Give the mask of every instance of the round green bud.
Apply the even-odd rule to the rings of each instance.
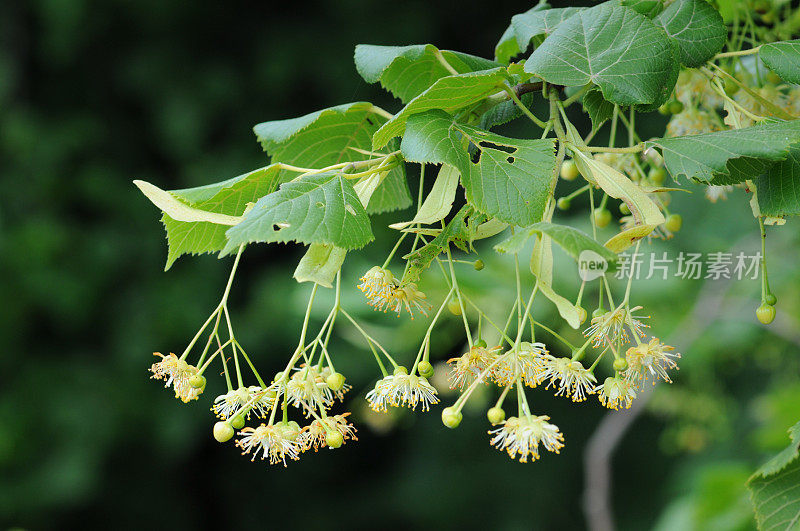
[[[408,374],[408,370],[403,366],[396,366],[393,372],[394,375],[406,375]]]
[[[487,411],[487,417],[490,423],[494,425],[495,424],[499,424],[505,420],[505,411],[500,407],[496,406],[491,408]]]
[[[606,314],[606,310],[604,308],[600,307],[593,311],[592,315],[592,319],[600,317]]]
[[[486,348],[487,346],[486,340],[480,339],[478,341],[474,343],[474,346],[480,348]]]
[[[669,102],[667,102],[663,104],[658,108],[658,112],[663,115],[667,115],[671,114],[670,109]]]
[[[424,377],[428,378],[432,377],[434,373],[434,369],[431,363],[423,360],[419,363],[418,368],[419,374]]]
[[[584,308],[580,306],[576,306],[576,310],[578,311],[579,320],[579,324],[583,324],[585,321],[587,317],[587,312]]]
[[[273,382],[277,382],[281,380],[283,378],[284,372],[282,371],[277,371],[273,379]]]
[[[621,214],[625,215],[629,215],[632,213],[631,212],[626,202],[621,202],[618,207]]]
[[[240,429],[244,427],[245,423],[245,419],[243,415],[242,414],[238,414],[233,417],[229,419],[229,421],[232,427],[236,429]]]
[[[216,422],[213,428],[213,436],[218,442],[223,443],[229,441],[234,435],[234,429],[228,422],[220,421]]]
[[[571,204],[571,200],[565,197],[562,197],[557,200],[557,207],[561,210],[567,210],[570,208]]]
[[[201,389],[205,387],[206,383],[206,378],[201,374],[193,374],[189,379],[189,383],[193,389]]]
[[[612,217],[610,212],[604,208],[598,208],[594,210],[593,214],[595,225],[599,228],[603,228],[609,225]]]
[[[479,259],[474,262],[474,268],[476,271],[480,271],[484,269],[485,265],[483,261],[480,259]]]
[[[462,413],[451,406],[444,408],[441,415],[443,424],[447,427],[453,429],[458,427],[463,417]]]
[[[335,430],[331,430],[326,433],[325,441],[327,445],[331,448],[338,448],[342,446],[344,442],[344,437],[339,431]]]
[[[771,305],[763,303],[757,308],[756,315],[759,321],[763,324],[770,324],[774,320],[776,313],[776,309]]]
[[[681,113],[684,109],[684,104],[677,100],[674,100],[669,103],[669,110],[671,114],[677,114]]]
[[[613,365],[614,370],[620,372],[625,371],[628,367],[628,363],[626,359],[624,358],[618,358],[614,360]]]
[[[448,302],[447,306],[450,313],[457,316],[462,314],[461,306],[457,298],[451,298]]]
[[[659,186],[663,185],[666,180],[667,174],[664,168],[656,167],[649,170],[648,178],[652,184]]]
[[[682,225],[682,217],[678,214],[670,214],[667,218],[664,224],[665,229],[671,232],[677,232],[681,229]]]
[[[575,180],[579,174],[578,168],[573,160],[567,160],[562,163],[560,174],[563,179],[569,181]]]
[[[772,293],[767,293],[764,298],[764,302],[770,306],[774,306],[777,302],[777,297]]]
[[[326,379],[326,384],[332,391],[336,392],[342,389],[344,385],[345,381],[345,376],[340,373],[336,372],[332,372]]]

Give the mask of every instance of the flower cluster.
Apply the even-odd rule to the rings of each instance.
[[[406,406],[413,410],[419,405],[423,411],[428,411],[430,406],[439,402],[437,390],[429,382],[425,377],[406,373],[402,370],[386,376],[377,382],[374,388],[367,393],[366,398],[370,406],[374,411],[381,412],[387,411],[388,406],[395,407]]]
[[[361,277],[361,283],[357,286],[369,300],[368,304],[376,310],[394,312],[399,316],[404,309],[413,319],[415,311],[427,317],[430,306],[426,299],[426,295],[418,289],[415,283],[402,283],[394,276],[390,270],[374,266]]]

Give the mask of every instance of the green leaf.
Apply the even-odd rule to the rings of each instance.
[[[791,440],[791,444],[765,464],[748,480],[748,485],[755,510],[758,527],[763,530],[771,529],[780,530],[796,529],[800,520],[800,421],[789,430]]]
[[[481,119],[479,124],[479,128],[488,130],[495,126],[504,124],[514,120],[522,116],[524,112],[511,100],[507,100],[493,106],[481,115]],[[533,106],[535,93],[525,93],[520,97],[520,101],[529,109]]]
[[[581,11],[564,21],[532,54],[525,64],[525,71],[534,74],[551,83],[568,86],[582,86],[592,82],[600,88],[606,100],[621,105],[656,105],[664,102],[672,91],[677,78],[678,66],[673,45],[664,31],[649,19],[630,8],[606,3]]]
[[[355,50],[355,62],[357,71],[369,83],[380,82],[383,87],[405,103],[411,100],[426,90],[437,80],[452,74],[443,64],[442,60],[446,61],[453,69],[460,73],[466,73],[498,67],[498,63],[487,59],[458,52],[439,49],[432,45],[390,46],[365,45],[360,43]]]
[[[520,51],[526,51],[532,40],[537,37],[546,37],[554,32],[561,23],[585,8],[566,7],[568,8],[561,8],[541,10],[535,8],[524,13],[512,17],[511,25]]]
[[[583,110],[589,114],[592,124],[592,129],[595,131],[599,129],[606,120],[611,119],[613,115],[614,105],[606,100],[599,89],[593,88],[586,93],[582,99]]]
[[[274,161],[301,167],[318,169],[345,162],[363,160],[366,156],[352,149],[370,150],[374,133],[386,122],[386,118],[380,114],[372,104],[358,101],[318,111],[298,118],[261,123],[254,127],[255,134],[265,150]],[[387,177],[375,194],[375,200],[369,204],[369,212],[374,213],[408,208],[412,201],[407,185],[404,165],[397,165]],[[284,182],[296,177],[297,173],[282,171],[280,181]],[[383,153],[396,149],[395,145],[390,145]]]
[[[283,184],[279,190],[260,199],[244,217],[244,221],[226,231],[228,242],[222,254],[229,254],[243,244],[254,242],[281,242],[296,241],[309,244],[318,243],[330,244],[345,249],[361,248],[373,239],[369,219],[351,183],[340,173],[329,172],[307,176],[301,180]]]
[[[652,18],[661,13],[663,6],[662,0],[620,0],[620,5],[628,7],[650,18]]]
[[[791,83],[800,84],[800,39],[796,40],[776,42],[763,45],[759,50],[759,56],[765,64],[785,81]]]
[[[445,252],[451,243],[455,243],[462,247],[469,241],[469,231],[465,221],[471,210],[470,205],[464,205],[435,238],[422,247],[406,256],[409,266],[405,278],[411,282],[417,282],[422,274],[441,253]]]
[[[759,209],[762,215],[775,216],[800,215],[800,145],[795,144],[790,149],[787,159],[776,163],[767,171],[766,175],[757,177],[754,181],[756,187]]]
[[[171,196],[183,201],[191,207],[209,212],[232,216],[242,216],[248,203],[253,202],[275,190],[279,183],[280,170],[273,165],[250,172],[221,182],[193,188],[170,191]],[[180,221],[164,213],[162,219],[167,233],[168,253],[165,270],[168,270],[178,257],[184,254],[198,254],[216,252],[223,249],[227,241],[225,233],[229,226],[205,221]]]
[[[401,149],[406,159],[418,162],[447,163],[459,169],[468,202],[481,212],[510,224],[525,226],[542,220],[555,169],[554,141],[550,139],[536,140],[512,139],[453,122],[451,117],[440,111],[432,111],[421,115],[417,115],[409,120],[406,133],[401,144]],[[466,150],[466,141],[473,145],[475,152],[472,157]]]
[[[715,185],[736,184],[759,176],[769,169],[775,162],[788,158],[790,145],[800,142],[800,120],[793,121],[761,124],[745,128],[674,138],[665,138],[648,141],[647,146],[657,146],[661,148],[667,168],[674,178],[686,177],[703,184]]]
[[[383,148],[392,138],[403,135],[408,118],[412,115],[434,109],[440,109],[451,114],[481,101],[487,97],[501,90],[508,76],[504,68],[497,68],[485,71],[455,75],[442,78],[436,81],[431,87],[408,103],[394,118],[384,124],[375,134],[372,141],[375,149]]]
[[[663,27],[669,36],[677,45],[680,62],[684,65],[692,68],[700,66],[722,50],[727,39],[728,31],[719,12],[715,9],[705,0],[676,0],[670,6],[654,19],[655,23]]]

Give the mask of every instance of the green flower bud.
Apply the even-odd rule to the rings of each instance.
[[[764,302],[769,305],[773,306],[777,303],[777,299],[775,295],[772,293],[768,293],[765,295]]]
[[[567,160],[562,163],[560,174],[563,179],[569,181],[575,180],[579,175],[578,168],[573,160]]]
[[[667,174],[664,168],[657,167],[655,168],[651,168],[648,175],[648,178],[654,185],[659,186],[665,183]]]
[[[408,374],[408,370],[403,366],[398,366],[394,369],[393,374],[396,375],[406,375]]]
[[[500,407],[495,406],[489,409],[487,413],[487,417],[490,423],[494,425],[495,424],[499,424],[505,420],[505,414],[504,410]]]
[[[458,427],[463,417],[462,413],[451,406],[452,407],[447,407],[442,410],[442,421],[445,426],[452,429]]]
[[[674,101],[669,102],[669,110],[671,114],[677,114],[681,113],[684,109],[684,104],[677,100],[672,100]]]
[[[682,225],[682,217],[677,214],[672,214],[667,217],[664,227],[671,232],[677,232],[681,229]]]
[[[418,368],[419,374],[424,377],[428,378],[432,377],[434,373],[434,369],[431,363],[423,360],[419,363]]]
[[[628,366],[628,361],[624,358],[618,358],[614,360],[613,365],[614,370],[617,371],[621,372],[627,370]]]
[[[206,378],[201,374],[193,374],[189,379],[189,383],[193,389],[201,389],[205,387],[206,383]]]
[[[450,313],[457,316],[462,314],[461,306],[459,302],[456,298],[451,298],[448,302],[447,306]]]
[[[757,308],[756,315],[759,321],[763,324],[770,324],[774,319],[776,315],[776,309],[771,305],[763,303]]]
[[[221,443],[227,442],[229,440],[234,436],[234,429],[228,422],[220,421],[216,422],[213,428],[213,435],[216,440]]]
[[[595,224],[598,228],[603,228],[609,225],[612,217],[610,212],[604,208],[596,208],[593,213]]]
[[[593,311],[592,316],[593,319],[599,317],[600,317],[606,314],[606,310],[604,308],[600,307]]]
[[[329,430],[326,434],[325,440],[327,445],[331,448],[338,448],[342,446],[344,442],[344,438],[342,434],[338,431],[334,430]]]
[[[621,203],[620,203],[618,208],[619,208],[620,213],[624,215],[629,215],[632,213],[631,212],[627,204],[628,203],[623,202]]]
[[[480,271],[484,269],[485,266],[483,261],[480,259],[479,259],[474,262],[474,268],[476,271]]]
[[[236,391],[236,394],[241,403],[247,403],[250,399],[250,394],[247,388],[243,387],[239,387]]]
[[[244,427],[245,423],[245,419],[243,415],[242,414],[238,414],[228,420],[230,423],[232,427],[236,429],[240,429]]]
[[[571,200],[565,197],[562,197],[557,200],[557,207],[561,210],[567,210],[570,208],[571,204]]]
[[[332,391],[336,392],[342,389],[344,385],[345,381],[345,376],[340,373],[336,372],[332,372],[326,379],[326,384]]]

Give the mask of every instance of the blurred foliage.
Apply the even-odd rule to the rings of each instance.
[[[251,462],[211,439],[212,417],[203,402],[182,406],[147,375],[152,351],[180,350],[217,301],[230,263],[210,257],[182,258],[167,275],[161,271],[167,252],[157,213],[136,191],[130,180],[141,177],[167,188],[194,186],[232,176],[263,164],[264,158],[249,129],[259,121],[295,116],[345,101],[372,100],[392,110],[398,105],[359,79],[350,62],[356,42],[388,44],[426,43],[489,57],[510,16],[529,7],[523,2],[460,3],[456,12],[448,4],[411,0],[396,8],[362,0],[294,4],[208,3],[108,0],[33,0],[0,3],[0,250],[0,335],[5,343],[0,361],[0,525],[39,529],[171,527],[177,529],[282,525],[304,528],[353,526],[521,529],[581,528],[582,449],[604,411],[595,401],[576,410],[543,391],[536,406],[556,419],[568,439],[563,453],[526,466],[512,462],[489,447],[483,410],[476,407],[457,432],[443,429],[436,413],[378,417],[365,411],[359,398],[377,377],[368,353],[349,328],[340,327],[333,347],[344,352],[338,366],[352,384],[360,441],[332,454],[308,457],[286,469]],[[720,319],[703,324],[704,334],[685,354],[674,386],[657,390],[650,415],[639,420],[616,454],[614,502],[621,528],[746,529],[754,526],[743,481],[765,457],[786,445],[785,430],[798,419],[800,282],[794,262],[799,248],[796,219],[771,232],[770,278],[778,296],[779,319],[768,329],[756,325],[757,280],[734,285]],[[290,280],[299,247],[274,245],[248,248],[231,302],[241,341],[266,369],[276,370],[295,340],[308,289]],[[676,198],[673,209],[684,214],[684,230],[672,241],[652,245],[653,251],[726,251],[745,234],[748,251],[757,250],[756,226],[742,192],[711,208],[697,192]],[[672,280],[637,282],[637,300],[653,317],[652,326],[681,346],[681,329],[673,329],[693,304],[702,282]],[[369,313],[355,289],[345,291],[344,304],[370,321],[370,329],[405,360],[425,323]],[[514,291],[509,282],[486,285],[485,276],[513,278],[512,265],[485,246],[485,271],[468,273],[464,284],[499,315]],[[387,248],[374,244],[347,262],[346,286],[387,253]],[[444,332],[435,345],[442,360],[461,350]],[[664,120],[647,116],[647,134],[658,134]],[[434,301],[444,296],[433,284],[423,285]],[[208,384],[207,397],[222,389],[219,381]],[[576,290],[575,276],[558,280]],[[441,326],[457,330],[455,317]]]

